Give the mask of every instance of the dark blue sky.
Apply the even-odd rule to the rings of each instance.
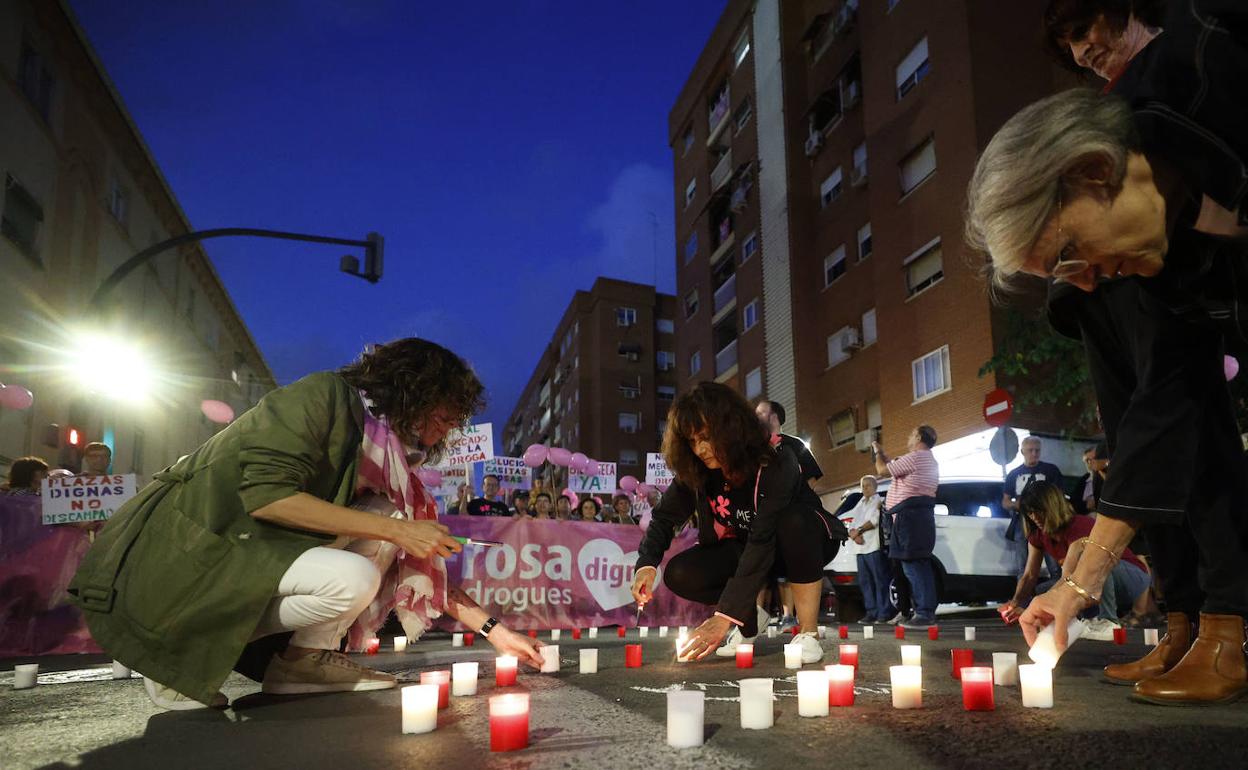
[[[377,286],[336,272],[342,249],[264,240],[216,240],[206,245],[219,273],[280,383],[348,362],[367,343],[416,334],[442,343],[472,361],[490,392],[487,417],[500,429],[574,291],[605,275],[674,289],[671,159],[666,137],[668,112],[724,6],[724,0],[597,2],[442,3],[374,0],[217,0],[211,3],[71,0],[72,6],[195,228],[249,226],[360,238],[373,229],[386,237],[385,277]]]

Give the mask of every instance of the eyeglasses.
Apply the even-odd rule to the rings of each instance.
[[[1057,281],[1063,281],[1087,270],[1090,265],[1085,259],[1063,259],[1059,252],[1058,259],[1049,271],[1049,275]],[[1058,215],[1057,222],[1058,226],[1057,241],[1060,245],[1062,241],[1062,227],[1063,197],[1059,184],[1058,199]]]

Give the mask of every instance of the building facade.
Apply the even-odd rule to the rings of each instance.
[[[193,230],[119,96],[65,3],[0,0],[0,172],[4,177],[0,242],[0,382],[29,388],[35,404],[23,412],[0,408],[0,469],[19,456],[34,455],[76,471],[80,457],[71,442],[103,441],[113,447],[113,471],[150,475],[201,444],[221,426],[208,420],[201,407],[204,400],[223,401],[239,414],[275,386],[274,379],[202,247],[190,246],[161,254],[119,283],[98,313],[89,306],[98,286],[125,260],[151,245]],[[73,374],[98,337],[121,339],[153,360],[158,379],[149,397],[130,402],[107,399],[98,392],[99,383],[87,382]]]
[[[677,309],[676,297],[656,292],[652,286],[599,277],[589,291],[576,291],[501,433],[507,456],[519,457],[530,444],[564,447],[603,462],[618,462],[618,476],[644,474],[645,453],[659,451],[665,418],[676,392],[675,316]]]

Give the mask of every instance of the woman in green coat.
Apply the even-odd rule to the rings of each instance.
[[[179,709],[226,705],[219,688],[250,641],[294,631],[286,648],[267,662],[263,691],[275,694],[371,690],[395,687],[394,676],[359,666],[336,652],[345,633],[356,650],[394,608],[410,636],[418,636],[443,612],[480,631],[498,650],[540,667],[536,643],[498,624],[461,591],[447,587],[443,559],[461,547],[436,520],[436,507],[416,477],[415,466],[440,458],[449,429],[461,425],[483,406],[481,382],[461,358],[434,343],[412,337],[377,346],[342,371],[317,373],[271,393],[202,446],[161,473],[106,524],[69,587],[96,641],[115,659],[144,674],[149,695],[161,707]]]

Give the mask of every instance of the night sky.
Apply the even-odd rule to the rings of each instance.
[[[490,392],[486,418],[500,430],[575,289],[588,289],[599,274],[674,289],[673,191],[666,116],[725,5],[723,1],[453,3],[322,0],[184,2],[71,0],[72,7],[194,227],[248,226],[361,239],[374,229],[386,237],[385,276],[376,286],[336,271],[343,248],[248,239],[209,240],[207,251],[280,384],[346,363],[367,343],[416,334],[444,344],[472,362]]]

